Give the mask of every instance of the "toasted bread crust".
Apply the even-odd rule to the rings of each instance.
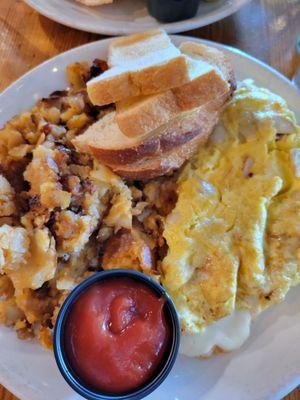
[[[159,176],[171,174],[175,170],[181,167],[184,162],[194,154],[201,145],[205,144],[215,124],[212,123],[211,129],[205,133],[198,135],[183,145],[177,147],[171,151],[163,155],[152,157],[139,162],[127,165],[110,165],[113,171],[122,177],[129,180],[138,180],[145,181]],[[216,123],[217,119],[217,115],[214,122]]]
[[[138,161],[142,158],[152,156],[162,155],[164,151],[169,150],[176,146],[184,144],[199,134],[199,129],[187,132],[181,135],[178,131],[175,137],[175,131],[167,137],[154,137],[134,147],[122,149],[106,149],[96,148],[92,146],[89,146],[91,153],[97,158],[108,165],[116,163],[120,165],[127,165]]]
[[[128,36],[123,36],[115,38],[113,42],[109,45],[109,50],[108,59],[110,59],[111,55],[112,52],[115,47],[127,46],[136,43],[154,36],[164,34],[164,31],[160,29],[153,29],[147,31],[134,33]]]
[[[165,149],[157,154],[153,154],[147,157],[141,157],[138,161],[125,164],[106,162],[114,171],[125,179],[146,181],[155,177],[170,174],[175,170],[181,167],[183,163],[193,155],[201,145],[205,144],[218,121],[222,110],[222,105],[224,105],[224,101],[227,97],[217,99],[198,109],[194,117],[193,117],[196,122],[198,117],[202,118],[202,123],[199,124],[197,129],[192,132],[186,132],[185,135],[189,139],[182,143],[180,139],[174,142],[174,146],[167,150]],[[165,138],[163,134],[161,141],[161,148],[163,148],[162,144]]]
[[[87,143],[87,146],[93,155],[108,165],[113,164],[125,165],[139,161],[145,157],[154,156],[161,156],[166,152],[191,140],[198,135],[206,132],[210,127],[213,117],[213,113],[217,110],[221,110],[228,97],[227,94],[205,105],[194,110],[183,114],[156,130],[154,135],[142,140],[134,146],[123,148],[107,149],[95,146]],[[76,138],[73,142],[76,148]]]
[[[108,59],[107,59],[109,67],[115,66],[119,64],[121,60],[116,60],[115,51],[119,49],[137,44],[144,42],[144,46],[140,46],[139,50],[135,49],[134,56],[142,56],[150,49],[145,44],[155,37],[159,42],[160,47],[167,47],[170,43],[170,39],[163,30],[159,29],[154,29],[143,32],[139,32],[126,36],[116,38],[109,44],[108,51]],[[158,43],[156,41],[154,47],[152,42],[151,50],[153,50],[153,47],[157,48]],[[122,59],[122,64],[124,61]]]

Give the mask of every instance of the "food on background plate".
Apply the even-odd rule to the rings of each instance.
[[[199,6],[200,0],[183,0],[179,1],[175,0],[163,0],[165,1],[157,0],[147,0],[147,4],[149,13],[151,15],[159,21],[165,23],[169,23],[183,20],[191,18],[195,16],[197,12]]]
[[[32,110],[23,113],[9,121],[0,134],[0,158],[3,175],[1,180],[0,227],[1,266],[0,287],[0,321],[15,328],[21,339],[36,335],[45,346],[51,346],[51,335],[58,311],[69,291],[85,278],[102,269],[131,268],[149,275],[164,285],[175,301],[183,328],[182,349],[185,354],[206,356],[218,349],[228,351],[239,347],[248,336],[252,318],[267,307],[283,299],[291,286],[299,283],[300,213],[299,141],[300,134],[293,114],[288,108],[284,100],[250,81],[240,82],[234,93],[233,74],[223,54],[206,46],[187,43],[180,48],[182,57],[192,56],[202,72],[175,88],[164,87],[157,93],[102,106],[94,105],[88,95],[86,83],[105,75],[108,68],[119,68],[96,60],[91,67],[86,63],[74,63],[67,68],[71,86],[69,90],[54,92],[49,98],[40,100]],[[110,57],[114,64],[126,57],[127,45],[131,38],[134,45],[133,57],[144,51],[143,46],[164,35],[160,32],[141,35],[141,48],[136,35],[125,39],[125,45],[119,53],[113,53],[120,47],[120,38],[111,46]],[[178,93],[189,100],[185,87],[193,88],[193,106],[183,112]],[[163,114],[157,127],[143,125],[143,111],[159,117],[162,109]],[[201,85],[209,79],[210,92]],[[132,117],[137,124],[125,124]],[[136,61],[126,61],[130,66],[136,65]],[[173,134],[176,144],[169,142]],[[160,41],[169,46],[166,38]],[[132,125],[135,131],[126,130]]]
[[[113,0],[75,0],[78,2],[87,6],[97,6],[105,4],[108,4],[113,2]]]
[[[179,21],[191,18],[195,16],[197,12],[200,0],[163,0],[165,1],[157,0],[147,0],[147,6],[149,14],[161,22],[166,22],[164,23]],[[78,2],[86,6],[92,6],[90,7],[100,6],[106,4],[113,3],[113,0],[75,0]],[[217,1],[215,0],[204,0],[207,1]]]

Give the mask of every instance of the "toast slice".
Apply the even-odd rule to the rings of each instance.
[[[157,93],[183,84],[191,79],[189,66],[185,57],[181,54],[180,50],[173,45],[166,33],[160,30],[156,30],[143,33],[134,34],[128,37],[117,39],[113,41],[109,50],[109,62],[112,67],[100,75],[87,82],[87,91],[91,101],[95,105],[101,106],[123,100],[126,98]]]
[[[144,32],[140,32],[127,36],[116,38],[111,42],[108,48],[108,52],[107,63],[110,68],[119,66],[125,63],[135,61],[149,54],[154,54],[158,51],[169,49],[171,43],[168,35],[161,28]]]
[[[128,137],[121,131],[115,119],[115,112],[111,112],[107,114],[101,119],[88,128],[84,133],[75,138],[72,142],[78,151],[91,153],[107,165],[124,165],[141,161],[146,157],[161,156],[165,153],[191,140],[198,135],[205,135],[210,130],[211,124],[215,124],[214,115],[216,111],[219,113],[227,99],[227,95],[216,99],[194,110],[180,113],[177,117],[148,134],[138,138]]]
[[[213,47],[202,44],[195,42],[187,41],[182,43],[179,47],[180,51],[196,60],[199,59],[203,59],[207,62],[214,66],[217,66],[224,76],[228,77],[228,81],[230,85],[236,87],[236,83],[232,66],[229,60],[223,52]]]
[[[185,42],[181,47],[182,52],[186,55],[190,70],[190,75],[195,77],[191,81],[183,85],[158,94],[126,99],[116,104],[116,120],[121,130],[128,136],[140,136],[146,134],[167,122],[181,112],[191,110],[200,106],[220,96],[230,93],[235,85],[232,67],[222,52],[216,49],[200,44],[192,42]]]
[[[216,114],[214,118],[215,123],[212,124],[209,130],[202,134],[197,135],[192,139],[184,144],[173,149],[165,154],[152,157],[127,165],[110,165],[111,169],[120,176],[129,180],[137,180],[146,181],[153,178],[170,174],[182,166],[184,162],[197,152],[197,150],[200,146],[205,144],[218,119]]]

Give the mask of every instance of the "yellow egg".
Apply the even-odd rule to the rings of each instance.
[[[178,201],[173,211],[166,219],[164,236],[170,249],[162,264],[163,283],[173,297],[182,321],[183,329],[191,333],[197,333],[205,326],[233,312],[235,308],[248,308],[255,314],[268,306],[283,299],[290,287],[300,281],[300,131],[296,124],[295,116],[288,108],[284,100],[267,90],[256,87],[251,80],[241,83],[233,98],[224,111],[221,124],[212,136],[209,142],[186,166],[178,178]]]

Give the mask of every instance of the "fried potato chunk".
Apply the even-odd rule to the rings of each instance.
[[[5,217],[13,215],[16,211],[15,200],[15,192],[13,188],[8,181],[4,176],[0,175],[0,217]]]
[[[96,182],[108,185],[108,187],[112,187],[113,192],[112,205],[108,214],[104,219],[104,223],[109,226],[114,227],[116,231],[122,228],[131,229],[132,225],[132,195],[131,191],[121,178],[115,174],[107,167],[101,164],[96,162],[95,165],[94,170],[91,174],[92,179]]]
[[[31,232],[22,228],[3,225],[0,229],[0,247],[2,262],[2,270],[12,281],[17,293],[23,291],[23,289],[38,289],[46,282],[53,278],[56,272],[57,260],[57,256],[55,246],[55,241],[47,228],[41,229],[36,229]]]
[[[68,207],[70,203],[71,197],[70,193],[63,190],[61,185],[59,182],[59,169],[55,160],[55,152],[52,150],[40,145],[33,150],[33,159],[24,172],[24,177],[30,184],[30,194],[33,196],[40,196],[41,205],[49,210],[51,210],[57,207],[64,209]]]
[[[19,308],[14,297],[14,288],[12,282],[8,276],[4,275],[0,275],[0,323],[9,326],[14,326],[20,319],[24,318],[23,312]]]
[[[139,230],[133,228],[131,231],[123,229],[121,230],[107,242],[104,252],[102,264],[103,269],[116,269],[121,268],[128,269],[132,269],[143,272],[156,278],[159,278],[154,268],[154,261],[151,249],[145,238]]]
[[[5,224],[0,227],[0,272],[9,274],[10,270],[11,271],[17,270],[21,265],[26,263],[28,259],[28,255],[30,243],[30,236],[28,232],[23,228],[19,227],[12,227],[6,224]]]
[[[79,252],[83,249],[84,245],[88,242],[89,238],[95,227],[94,222],[91,217],[87,215],[81,216],[69,210],[67,210],[57,213],[54,227],[58,241],[59,248],[62,253],[70,253]]]

